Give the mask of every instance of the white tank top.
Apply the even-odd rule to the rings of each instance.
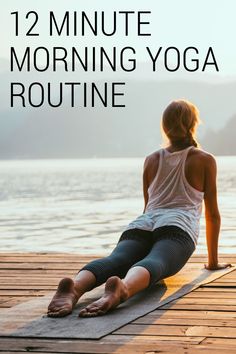
[[[170,153],[164,148],[159,150],[159,166],[155,177],[148,189],[148,202],[144,213],[130,223],[128,225],[125,230],[136,228],[152,231],[159,227],[169,225],[174,225],[179,227],[188,233],[194,242],[196,248],[200,226],[200,219],[202,211],[202,203],[204,195],[204,192],[199,191],[189,184],[185,176],[185,163],[189,150],[194,148],[192,145],[182,150]]]

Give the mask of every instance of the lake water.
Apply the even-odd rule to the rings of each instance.
[[[127,158],[95,159],[55,160],[30,160],[0,161],[0,235],[0,251],[32,251],[69,252],[107,254],[114,248],[125,226],[143,212],[142,179],[143,158]],[[221,232],[219,240],[219,253],[236,253],[236,156],[223,157],[217,157],[218,169],[218,202],[222,220]],[[206,253],[205,224],[203,210],[200,235],[195,253]]]

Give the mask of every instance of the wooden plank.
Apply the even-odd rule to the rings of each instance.
[[[212,304],[228,306],[234,305],[236,308],[236,297],[232,298],[228,298],[226,302],[224,298],[215,298],[211,297],[206,298],[200,297],[197,298],[193,297],[188,297],[184,296],[171,302],[173,304],[183,304],[190,305],[199,304],[197,305],[204,304]]]
[[[17,277],[10,277],[12,278],[2,277],[0,275],[0,287],[7,285],[11,286],[13,285],[18,286],[28,286],[37,285],[41,286],[46,285],[44,286],[52,285],[54,286],[58,284],[58,280],[59,282],[62,278],[62,276],[52,277],[41,277],[37,276],[37,277],[30,275],[31,276],[24,275],[23,276],[19,278]]]
[[[232,263],[230,264],[235,265],[236,261],[235,255],[228,256],[227,254],[222,254],[218,256],[218,259],[219,263]],[[189,263],[201,263],[204,268],[204,264],[208,262],[208,257],[203,255],[204,256],[199,255],[201,256],[194,255],[194,257],[190,257],[188,260]]]
[[[20,252],[0,252],[0,257],[24,257],[36,257],[40,256],[51,257],[51,256],[64,258],[67,257],[78,257],[86,259],[89,258],[94,258],[100,255],[100,254],[89,254],[72,253],[54,252],[24,252],[18,251]],[[101,255],[102,256],[105,254],[103,253]],[[234,254],[230,255],[233,256],[233,255]]]
[[[218,279],[217,279],[211,283],[215,282],[216,283],[223,283],[221,284],[226,283],[236,283],[236,282],[235,278],[229,278],[225,277],[228,275],[226,273],[226,275]],[[232,273],[234,273],[233,271]]]
[[[198,310],[217,311],[230,311],[235,312],[236,310],[236,306],[232,306],[211,304],[191,304],[193,305],[187,304],[180,304],[171,302],[171,303],[161,306],[160,309],[171,309],[169,308],[176,310]]]
[[[48,291],[51,291],[56,290],[57,286],[58,285],[35,285],[37,284],[33,285],[9,285],[5,284],[7,285],[0,285],[0,296],[2,295],[2,291],[6,290],[7,291],[18,291],[16,290],[22,291],[26,290],[29,291],[33,291],[37,290],[37,291],[41,290],[45,295]]]
[[[218,287],[213,286],[211,287],[205,286],[201,286],[197,288],[193,291],[196,292],[204,292],[202,293],[207,292],[211,292],[213,294],[215,292],[222,292],[222,289]],[[236,291],[236,289],[232,287],[228,287],[230,288],[225,288],[223,289],[223,293],[234,292]]]
[[[129,324],[120,329],[116,330],[113,334],[139,335],[141,334],[146,336],[153,335],[169,335],[184,336],[182,335],[190,336],[194,336],[217,337],[232,338],[236,338],[236,327],[228,327],[202,326],[194,326],[172,325],[155,325],[151,324],[147,325],[135,324]]]
[[[231,320],[236,319],[236,313],[228,311],[222,311],[224,312],[216,311],[210,311],[198,310],[200,311],[188,310],[178,311],[170,309],[166,310],[162,310],[158,309],[151,312],[143,317],[140,317],[137,321],[140,319],[151,317],[152,318],[174,318],[178,319],[182,318],[185,319],[189,318],[194,319],[212,319]]]
[[[231,287],[236,288],[236,282],[224,282],[214,281],[210,283],[204,285],[204,287],[218,287],[224,289],[222,288]]]
[[[154,316],[150,316],[148,317],[146,316],[144,317],[136,320],[131,323],[133,324],[148,325],[152,324],[153,325],[171,325],[192,326],[215,326],[216,324],[216,320],[214,319],[205,319],[197,318],[199,319],[187,318],[158,318]],[[233,320],[217,319],[217,327],[236,327],[236,319]]]
[[[0,353],[3,354],[21,354],[25,352],[26,352],[28,351],[21,352],[23,351],[17,351],[13,350],[15,351],[1,351]],[[48,352],[45,352],[41,351],[37,353],[44,354],[48,354]],[[51,351],[50,354],[57,354],[56,352],[52,353]],[[67,354],[66,352],[65,354]]]
[[[234,298],[228,298],[226,302],[224,298],[217,298],[219,299],[213,298],[204,298],[184,297],[184,296],[176,300],[171,301],[171,305],[176,305],[174,304],[181,305],[197,305],[195,304],[202,305],[217,305],[218,307],[222,305],[222,306],[227,307],[227,306],[232,307],[232,306],[236,307],[236,299]],[[163,305],[163,307],[169,305],[167,304],[165,305]]]
[[[28,271],[27,273],[20,275],[29,286],[29,282],[32,280],[33,283],[45,284],[46,285],[50,284],[55,284],[59,281],[64,277],[69,277],[73,278],[77,275],[74,272],[70,274],[67,272],[65,272],[61,274],[56,274],[50,273],[49,275],[45,274],[41,275],[37,274],[28,274]],[[9,282],[9,284],[14,282],[14,278],[13,276],[11,277],[1,277],[1,279],[5,279],[4,282],[5,283]],[[24,284],[23,280],[22,283]],[[211,291],[211,289],[208,290]]]
[[[1,305],[7,302],[12,299],[11,297],[7,297],[3,299],[2,297],[0,300],[0,309],[1,309],[3,305]]]
[[[148,342],[149,343],[156,343],[157,345],[161,341],[163,345],[166,341],[168,344],[177,343],[183,344],[185,343],[198,344],[202,342],[202,341],[205,337],[204,336],[200,337],[194,336],[174,336],[167,334],[169,335],[146,335],[140,334],[133,336],[134,335],[125,334],[127,335],[117,334],[116,333],[108,335],[102,339],[103,343],[118,343],[122,344],[129,343],[136,343],[142,345]]]
[[[0,296],[4,296],[2,295],[9,296],[42,296],[48,293],[48,291],[38,290],[11,290],[7,289],[9,290],[0,290]]]
[[[26,275],[31,276],[29,275],[36,276],[40,276],[44,275],[48,277],[63,276],[66,274],[69,275],[74,275],[78,272],[77,271],[71,270],[60,270],[36,269],[26,269],[28,270],[22,269],[24,270],[16,269],[11,269],[5,270],[7,269],[1,270],[0,268],[0,275],[8,278],[10,277],[14,277],[14,275],[20,276],[24,276]]]
[[[33,297],[28,296],[30,297],[21,296],[23,297],[15,298],[15,297],[13,298],[8,301],[2,303],[0,307],[3,308],[10,308],[14,306],[23,302],[29,301],[35,297],[31,296]]]
[[[65,272],[65,273],[57,275],[50,274],[49,276],[47,275],[43,275],[27,274],[23,274],[21,275],[22,281],[19,281],[19,285],[25,285],[23,284],[34,285],[57,285],[60,280],[65,277],[69,277],[73,279],[76,275],[76,273],[69,274]],[[1,277],[0,275],[0,284],[4,284],[2,285],[8,284],[10,285],[14,284],[14,277]],[[211,291],[211,289],[208,290]]]
[[[76,265],[72,262],[64,263],[65,262],[57,263],[50,263],[46,262],[40,263],[36,262],[32,263],[20,262],[18,263],[0,263],[0,269],[7,269],[5,270],[12,269],[18,270],[21,269],[25,269],[25,270],[29,269],[33,269],[40,270],[47,269],[66,270],[72,270],[76,271],[81,268],[82,268],[81,265],[83,264]]]
[[[1,296],[0,299],[1,304],[2,303],[8,301],[12,299],[13,299],[17,298],[14,296]],[[18,296],[17,299],[18,297],[18,299],[22,297],[23,298],[25,299],[25,296]]]
[[[45,263],[43,262],[52,263],[70,263],[72,262],[76,264],[81,264],[87,262],[88,260],[92,260],[96,258],[86,258],[88,259],[75,257],[61,258],[54,258],[53,256],[49,256],[47,257],[34,257],[36,258],[30,257],[16,257],[18,258],[13,257],[9,257],[1,258],[0,256],[0,264],[3,263],[10,263],[15,264],[20,263],[24,263],[27,261],[29,264],[37,262],[38,263]]]
[[[35,275],[24,273],[26,274],[22,274],[20,277],[16,276],[15,279],[13,276],[9,277],[6,277],[0,276],[0,284],[10,284],[8,285],[14,284],[14,279],[16,284],[17,281],[17,285],[19,282],[19,285],[24,284],[33,285],[32,284],[50,285],[54,284],[53,285],[57,284],[60,279],[62,279],[62,275],[55,275],[50,276],[40,275],[39,274]],[[211,289],[208,290],[211,291]]]
[[[236,271],[235,270],[225,275],[226,278],[232,278],[236,279]]]
[[[228,347],[229,349],[232,345],[233,346],[235,350],[236,346],[236,339],[234,338],[226,338],[216,337],[218,338],[210,337],[206,337],[201,343],[201,344],[206,345],[210,348],[213,347],[217,346],[219,348],[223,346],[224,347]]]
[[[202,292],[193,291],[183,296],[185,297],[182,298],[195,298],[197,302],[198,300],[196,299],[200,298],[207,299],[211,298],[209,299],[235,299],[236,301],[236,287],[235,289],[233,288],[231,292],[222,292],[218,287],[218,292],[205,291],[204,293]]]
[[[211,326],[205,327],[207,326],[192,326],[191,328],[190,326],[186,332],[186,335],[195,336],[199,336],[204,334],[205,336],[210,337],[232,338],[235,338],[236,340],[236,327],[225,327]]]

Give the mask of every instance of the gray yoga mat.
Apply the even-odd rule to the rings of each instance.
[[[177,274],[160,281],[152,288],[148,290],[143,290],[105,315],[91,318],[78,318],[78,312],[88,304],[102,296],[104,289],[104,285],[89,292],[82,297],[73,312],[73,313],[63,318],[50,318],[45,315],[47,307],[52,297],[53,292],[46,296],[17,305],[0,313],[0,336],[21,337],[48,338],[89,339],[98,339],[113,332],[117,329],[173,300],[179,298],[195,289],[201,285],[208,283],[236,269],[235,266],[221,270],[211,271],[204,269],[202,264],[187,263]]]

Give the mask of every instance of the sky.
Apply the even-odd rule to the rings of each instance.
[[[159,121],[162,111],[171,100],[178,98],[187,98],[199,107],[201,117],[205,123],[202,128],[217,130],[223,128],[230,119],[235,116],[236,55],[235,26],[236,0],[206,0],[121,0],[117,1],[105,0],[52,0],[48,1],[16,0],[0,1],[0,28],[2,36],[0,43],[0,143],[6,140],[6,152],[12,143],[12,134],[16,128],[20,139],[15,143],[15,151],[22,147],[22,154],[31,151],[41,154],[42,145],[47,137],[49,131],[53,132],[48,139],[48,150],[51,154],[53,148],[59,154],[61,147],[61,137],[65,138],[65,154],[76,151],[83,151],[86,144],[83,139],[86,132],[94,131],[94,136],[98,135],[100,140],[95,142],[94,146],[102,146],[105,152],[107,142],[115,145],[114,149],[119,149],[119,134],[123,134],[123,128],[125,124],[127,135],[127,150],[139,144],[135,141],[131,143],[129,135],[133,130],[133,123],[140,136],[145,132],[146,120],[152,125]],[[53,47],[64,47],[68,50],[74,47],[80,52],[85,47],[98,49],[102,46],[110,54],[114,46],[119,50],[126,46],[134,47],[136,51],[137,71],[125,73],[119,70],[113,74],[111,70],[83,72],[80,67],[75,72],[65,72],[63,66],[53,73],[51,68],[44,72],[32,70],[28,73],[15,71],[10,73],[10,47],[14,47],[20,59],[27,46],[33,50],[42,46],[47,48],[51,54]],[[53,99],[57,98],[59,82],[65,83],[69,81],[89,82],[93,81],[101,85],[105,82],[124,81],[126,84],[124,101],[127,106],[122,110],[110,108],[102,110],[101,105],[83,112],[76,108],[68,109],[68,116],[64,116],[64,109],[70,108],[68,104],[69,100],[66,91],[61,110],[50,110],[46,98],[43,107],[33,109],[29,103],[28,86],[34,82],[41,82],[47,89],[47,82],[52,83],[52,93]],[[162,54],[158,65],[162,68],[154,74],[147,65],[152,63],[146,52],[147,45],[155,53],[160,48],[177,47],[181,53],[188,47],[196,47],[199,52],[200,70],[195,73],[184,71],[182,66],[178,72],[168,72],[163,69],[163,58]],[[117,33],[109,38],[101,33],[96,37],[90,32],[83,38],[80,30],[82,10],[86,12],[87,16],[92,19],[95,11],[97,11],[99,24],[101,12],[105,11],[105,27],[111,29],[114,11],[134,11],[135,15],[130,16],[129,36],[124,36],[124,17],[117,13]],[[72,17],[75,11],[78,16],[78,36],[49,36],[49,14],[52,10],[58,22],[62,21],[67,10]],[[22,109],[22,100],[17,96],[14,108],[10,107],[10,85],[13,81],[25,85],[26,108]],[[150,15],[144,18],[150,22],[149,26],[144,27],[152,36],[137,36],[137,11],[151,11]],[[200,73],[209,47],[212,47],[219,67],[219,73],[211,66],[206,72]],[[29,11],[38,12],[38,21],[33,30],[41,35],[32,37],[24,35],[33,23],[34,18],[32,14],[27,18]],[[147,138],[147,149],[156,144],[156,131],[151,131]],[[10,12],[19,12],[19,37],[15,36],[14,26],[15,18]],[[39,91],[35,90],[32,95],[37,103],[40,98]],[[81,131],[81,145],[77,144],[77,130]],[[97,135],[96,123],[102,130]],[[56,133],[50,128],[57,124]],[[86,153],[92,153],[87,145]],[[71,139],[66,141],[68,133]],[[43,58],[39,57],[40,63]],[[55,144],[50,143],[55,140]]]
[[[27,0],[10,0],[1,3],[1,17],[0,26],[2,37],[0,44],[0,58],[9,58],[9,47],[14,46],[18,52],[22,52],[26,46],[36,47],[43,46],[50,48],[54,46],[64,46],[68,48],[72,46],[103,46],[109,49],[113,46],[122,47],[129,45],[136,48],[139,61],[146,61],[147,57],[145,47],[150,45],[154,50],[161,47],[175,46],[182,50],[189,46],[196,46],[199,50],[199,57],[202,63],[206,55],[206,51],[209,46],[213,47],[220,71],[210,74],[228,78],[236,75],[235,17],[236,9],[236,0],[223,1],[219,0],[200,0],[196,1],[190,0],[141,0],[120,0],[116,2],[109,0],[102,0],[98,1],[92,0],[72,0],[68,1],[64,0],[37,1]],[[48,33],[48,12],[53,10],[58,18],[62,18],[65,11],[82,11],[86,11],[88,15],[96,11],[105,11],[107,24],[111,21],[113,11],[131,10],[129,11],[151,11],[150,20],[150,30],[152,35],[148,37],[138,37],[135,30],[136,24],[133,16],[130,25],[131,32],[127,39],[120,30],[115,36],[109,37],[89,35],[85,38],[80,36],[76,37],[69,37],[49,38]],[[40,37],[25,37],[24,32],[32,22],[33,16],[26,21],[25,16],[28,11],[36,11],[39,15],[39,21],[36,28],[40,32]],[[21,36],[15,38],[14,31],[14,17],[10,13],[19,10],[19,25]],[[122,19],[120,16],[119,29],[122,29]]]

